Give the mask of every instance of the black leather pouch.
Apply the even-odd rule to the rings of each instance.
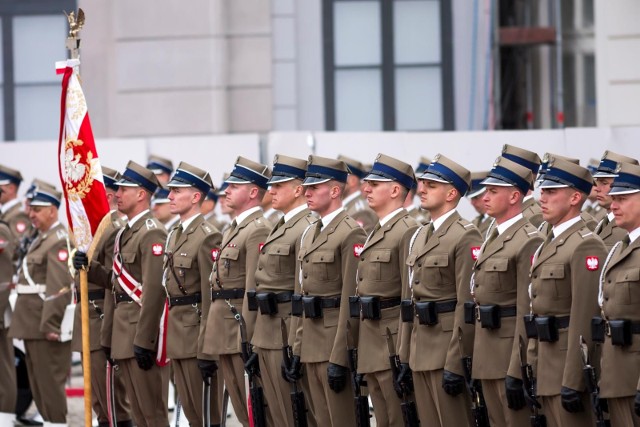
[[[471,301],[468,301],[463,304],[464,320],[465,324],[475,324],[476,320],[476,306],[475,302]]]
[[[401,310],[400,308],[401,314],[401,318],[402,322],[413,322],[413,321],[415,314],[413,304],[411,299],[406,299],[401,301]]]
[[[605,337],[606,323],[602,317],[596,316],[591,319],[591,336],[593,342],[602,343],[605,341]]]
[[[415,303],[415,311],[419,321],[419,324],[423,325],[432,326],[438,324],[438,317],[436,309],[436,303],[431,301],[419,301]]]
[[[479,307],[480,321],[482,328],[493,329],[497,329],[501,327],[500,305],[480,305]]]
[[[350,317],[359,319],[360,317],[360,297],[356,295],[349,297],[349,309]]]
[[[362,314],[363,319],[375,320],[379,320],[381,317],[380,301],[379,297],[371,296],[366,296],[360,297],[360,303]]]
[[[249,311],[257,311],[258,309],[258,304],[256,296],[257,294],[255,290],[250,290],[252,291],[246,291],[246,295],[248,308]]]
[[[531,339],[532,338],[536,338],[538,337],[536,324],[535,321],[535,315],[529,314],[524,316],[523,317],[524,324],[525,328],[525,331],[527,338]]]
[[[322,304],[322,299],[317,296],[303,296],[302,299],[304,310],[305,317],[312,319],[318,319],[323,317]]]
[[[291,300],[291,315],[297,317],[301,317],[303,313],[303,309],[302,296],[301,294],[293,294]]]
[[[632,344],[632,339],[631,322],[628,320],[621,319],[619,320],[608,320],[612,344],[616,346],[628,346]]]
[[[258,306],[262,315],[273,315],[278,313],[278,307],[277,298],[276,294],[272,292],[266,293],[259,293],[256,297]]]
[[[558,341],[558,329],[555,316],[537,316],[535,320],[537,331],[539,341],[544,342],[554,342]]]

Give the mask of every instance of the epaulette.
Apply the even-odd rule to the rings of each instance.
[[[157,228],[157,224],[155,222],[153,218],[148,218],[145,223],[147,230],[151,230],[152,229]]]
[[[542,232],[547,223],[546,221],[542,221],[539,227],[538,226],[538,231]]]
[[[58,240],[62,240],[67,238],[68,237],[68,233],[63,229],[60,229],[56,231],[56,235],[58,239]]]
[[[347,216],[344,222],[348,225],[353,229],[356,228],[360,228],[360,226],[357,222],[356,220],[349,216]]]
[[[525,223],[523,228],[525,232],[526,232],[528,236],[536,235],[538,234],[538,230],[535,226],[530,223],[526,222],[528,223]]]
[[[466,229],[471,227],[475,227],[474,224],[470,223],[470,222],[466,224],[463,223],[465,222],[460,221],[460,224]]]
[[[306,219],[309,224],[314,224],[316,223],[318,219],[311,213],[309,213],[303,218]]]
[[[209,234],[213,232],[213,230],[210,225],[205,221],[203,222],[202,222],[200,226],[204,231],[205,233]]]
[[[578,232],[583,239],[594,234],[587,226],[585,226],[578,231],[580,232]]]
[[[410,228],[411,227],[419,225],[418,221],[414,220],[416,219],[414,218],[409,215],[405,215],[402,219],[402,220],[406,226]]]

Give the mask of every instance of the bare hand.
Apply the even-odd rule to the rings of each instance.
[[[60,341],[60,335],[54,332],[49,332],[47,333],[46,334],[46,339],[50,341]]]

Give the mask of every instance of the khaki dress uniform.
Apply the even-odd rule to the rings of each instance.
[[[352,387],[349,381],[344,389],[338,394],[329,388],[327,371],[330,362],[344,367],[348,367],[346,327],[348,317],[348,310],[341,310],[340,306],[347,303],[349,297],[355,293],[359,252],[366,238],[364,230],[343,209],[321,230],[322,221],[318,222],[307,230],[302,238],[298,259],[300,277],[296,292],[308,296],[316,296],[322,299],[322,317],[312,318],[304,314],[297,329],[294,344],[294,354],[299,356],[309,381],[310,394],[309,399],[313,401],[316,423],[320,426],[340,426],[355,425],[355,412]]]
[[[486,241],[474,266],[473,293],[476,304],[481,306],[498,305],[502,313],[510,310],[508,316],[502,315],[499,328],[484,328],[480,323],[476,323],[473,357],[473,378],[481,380],[490,420],[492,426],[506,426],[513,427],[527,425],[530,411],[525,408],[515,411],[508,408],[505,392],[504,380],[507,375],[521,380],[518,335],[527,341],[522,319],[529,311],[529,300],[528,296],[529,276],[533,254],[542,242],[543,236],[526,218],[521,217],[493,240]]]
[[[530,223],[536,227],[540,227],[543,221],[542,212],[539,203],[531,196],[530,198],[526,198],[523,203],[522,210],[523,215]]]
[[[587,213],[591,215],[597,222],[599,222],[604,219],[607,215],[607,211],[606,209],[601,207],[596,201],[594,206],[594,204],[589,204],[586,208],[582,209]],[[589,203],[588,201],[584,204]]]
[[[60,326],[66,307],[70,302],[70,290],[73,280],[69,272],[68,259],[68,235],[63,225],[56,223],[47,231],[38,235],[29,248],[21,270],[17,287],[18,296],[9,332],[10,337],[24,340],[28,373],[31,390],[38,409],[45,421],[55,423],[65,423],[67,412],[65,385],[71,362],[71,342],[57,342],[49,341],[44,337],[48,332],[60,334]]]
[[[369,207],[366,201],[361,194],[359,190],[356,196],[350,199],[344,206],[346,213],[360,225],[364,229],[367,234],[371,233],[378,221],[376,214]]]
[[[9,303],[10,288],[15,272],[14,265],[12,261],[16,245],[16,241],[7,224],[0,222],[0,421],[9,421],[13,420],[16,406],[17,393],[16,384],[16,371],[14,361],[14,351],[12,341],[8,334],[10,324],[11,310]],[[8,420],[3,420],[3,415],[9,416]]]
[[[616,223],[615,218],[610,220],[606,215],[598,224],[594,231],[594,233],[598,235],[604,243],[608,253],[616,243],[622,241],[628,234],[628,232],[620,227],[618,227]]]
[[[424,225],[430,223],[430,217],[429,212],[418,207],[413,204],[406,209],[409,216],[413,218],[419,225]]]
[[[111,333],[105,340],[110,344],[112,357],[118,361],[127,394],[131,404],[133,419],[138,426],[161,426],[168,425],[167,403],[169,372],[168,366],[161,367],[155,364],[147,371],[140,369],[134,356],[133,345],[146,349],[158,350],[160,320],[166,296],[162,284],[162,268],[164,249],[167,234],[163,225],[151,215],[150,211],[147,211],[132,224],[130,222],[121,233],[114,254],[121,257],[123,268],[137,281],[142,284],[141,306],[131,300],[114,275],[112,281],[115,303],[113,308],[112,325],[107,324],[102,326],[111,327]]]
[[[471,222],[477,228],[481,235],[481,236],[485,237],[489,228],[492,223],[492,218],[487,215],[482,214],[475,217]]]
[[[299,251],[300,238],[305,229],[316,222],[316,218],[305,208],[290,219],[275,226],[265,241],[260,253],[255,278],[257,295],[273,292],[278,296],[277,313],[261,312],[257,315],[252,342],[259,356],[259,362],[269,424],[280,426],[293,425],[292,403],[290,397],[291,385],[281,377],[282,350],[283,346],[280,319],[284,319],[289,331],[291,326],[290,303],[295,286],[297,255]]]
[[[202,426],[202,416],[203,383],[196,359],[214,359],[214,356],[203,352],[204,338],[200,333],[204,326],[201,322],[202,313],[208,313],[211,301],[209,279],[214,261],[219,254],[222,237],[219,231],[205,221],[202,215],[197,215],[185,230],[179,232],[181,225],[176,226],[168,235],[164,277],[170,308],[168,320],[167,347],[167,355],[172,360],[177,391],[185,414],[191,426]],[[211,386],[211,424],[221,424],[222,381],[214,373]]]
[[[358,345],[358,373],[364,374],[373,404],[377,426],[403,426],[404,422],[400,407],[401,402],[396,393],[394,387],[388,352],[384,351],[387,345],[386,328],[390,330],[395,341],[397,343],[398,322],[403,279],[406,280],[407,270],[405,262],[408,248],[403,239],[406,234],[415,232],[418,225],[407,213],[405,209],[401,209],[381,227],[377,225],[365,244],[359,259],[357,292],[357,296],[378,297],[381,305],[387,305],[380,310],[380,320],[360,318]]]
[[[416,302],[428,301],[437,303],[438,321],[434,326],[421,325],[416,317],[413,322],[402,322],[399,342],[399,354],[401,361],[408,362],[412,371],[419,417],[423,425],[438,426],[464,426],[470,424],[469,400],[466,393],[453,397],[447,394],[442,387],[443,369],[463,376],[461,357],[472,354],[474,327],[464,323],[463,304],[471,299],[469,286],[473,264],[482,243],[482,238],[475,226],[461,217],[457,211],[452,213],[432,235],[428,237],[429,226],[423,227],[411,237],[412,243],[406,263],[411,272],[403,287],[403,299],[411,298]],[[460,330],[463,334],[461,341]]]
[[[242,313],[246,325],[248,341],[252,339],[256,313],[248,311],[244,302],[246,291],[255,289],[255,274],[257,267],[260,248],[265,242],[270,230],[262,215],[262,210],[258,209],[237,225],[232,224],[223,237],[220,254],[213,266],[212,279],[212,301],[206,321],[203,350],[205,354],[219,356],[220,364],[219,368],[222,375],[237,417],[244,426],[248,426],[247,397],[244,385],[244,364],[241,354],[241,339],[239,325],[228,305],[227,301]]]
[[[127,223],[118,215],[117,211],[111,211],[109,215],[110,221],[97,244],[91,262],[91,267],[88,273],[89,324],[91,370],[92,406],[100,425],[109,425],[109,412],[107,395],[109,391],[106,384],[105,367],[107,363],[106,356],[102,349],[100,337],[103,320],[105,316],[105,299],[112,298],[111,293],[106,291],[109,281],[107,274],[110,274],[115,236],[121,228]],[[113,381],[117,426],[131,425],[130,405],[127,398],[123,382],[120,375],[114,375]],[[82,353],[81,297],[79,286],[79,276],[76,276],[76,285],[77,304],[75,310],[73,334],[71,347],[73,351]],[[102,270],[108,267],[109,273]],[[129,424],[125,424],[128,420]]]
[[[28,216],[22,209],[21,205],[18,199],[14,199],[14,201],[5,204],[4,206],[11,205],[0,213],[0,221],[4,221],[9,227],[15,241],[19,242],[22,237],[30,234],[33,228]]]

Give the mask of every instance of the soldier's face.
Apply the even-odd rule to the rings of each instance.
[[[309,209],[320,214],[322,216],[329,208],[331,204],[331,186],[329,182],[325,183],[305,186],[305,195]]]
[[[363,188],[363,192],[370,207],[375,213],[385,208],[391,199],[394,192],[394,187],[399,186],[393,182],[365,181]]]
[[[141,190],[139,187],[119,186],[116,192],[117,206],[119,211],[126,215],[132,212],[135,208],[138,202],[138,196]]]
[[[252,188],[256,188],[250,184],[240,184],[230,183],[225,190],[225,201],[227,206],[230,210],[235,211],[242,208],[247,205],[250,200],[250,195]]]
[[[485,192],[469,200],[471,204],[478,213],[479,214],[483,214],[488,213],[486,210],[486,206],[484,201],[484,197],[486,194],[486,190]],[[492,216],[494,215],[488,214]]]
[[[567,216],[571,208],[571,202],[576,190],[569,188],[542,188],[541,191],[540,202],[543,219],[553,226],[562,222],[568,219]]]
[[[271,204],[274,209],[284,212],[289,212],[302,192],[299,179],[290,181],[271,184],[268,193],[271,197]]]
[[[15,190],[16,186],[13,184],[8,184],[0,186],[0,204],[2,204],[6,203],[11,200],[15,197]]]
[[[612,197],[608,195],[611,185],[613,181],[613,178],[608,178],[605,177],[601,178],[595,178],[595,184],[594,189],[596,193],[596,197],[599,205],[608,210],[612,202]]]
[[[491,185],[487,185],[486,190],[481,198],[484,204],[484,207],[486,214],[494,218],[501,218],[508,209],[510,205],[510,201],[513,191],[513,187],[506,187]]]
[[[632,193],[634,194],[616,195],[612,196],[611,210],[615,216],[616,224],[629,232],[633,231],[640,226],[640,193]]]
[[[34,227],[43,232],[49,230],[51,226],[55,221],[57,217],[57,209],[52,206],[31,206],[29,217]]]
[[[189,212],[199,201],[199,192],[191,187],[182,188],[180,187],[172,187],[169,193],[168,200],[169,198],[169,210],[172,215],[181,215]]]
[[[420,196],[421,208],[431,211],[436,211],[442,208],[446,203],[448,194],[452,189],[452,185],[429,180],[418,180],[418,193]]]

